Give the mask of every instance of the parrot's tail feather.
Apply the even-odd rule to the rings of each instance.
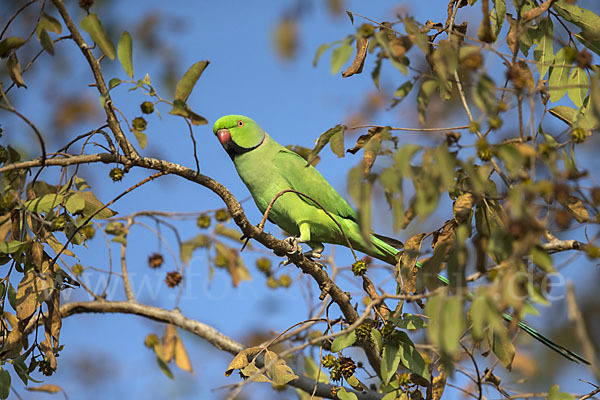
[[[373,235],[371,241],[372,239],[373,251],[366,253],[392,265],[396,265],[397,261],[397,256],[399,253],[399,251],[391,245],[377,236]]]
[[[405,245],[400,241],[394,238],[389,237],[374,233],[373,232],[373,236],[378,239],[391,246],[395,248],[396,249],[402,249]]]

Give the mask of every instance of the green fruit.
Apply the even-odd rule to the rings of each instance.
[[[142,113],[146,114],[150,114],[154,112],[154,105],[152,102],[148,101],[144,101],[144,102],[140,104],[140,106]]]
[[[146,129],[147,125],[147,124],[146,120],[142,117],[135,117],[132,122],[132,126],[134,130],[142,132]]]

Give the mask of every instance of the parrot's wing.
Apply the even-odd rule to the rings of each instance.
[[[313,166],[306,167],[306,160],[296,153],[287,149],[282,149],[276,155],[273,160],[274,166],[289,184],[291,188],[306,195],[311,197],[330,213],[357,222],[357,216],[354,210],[348,204]],[[303,196],[298,196],[305,202],[318,207],[311,201]]]

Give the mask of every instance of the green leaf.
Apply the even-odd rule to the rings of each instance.
[[[425,328],[427,324],[425,322],[421,317],[416,315],[410,314],[404,314],[401,319],[393,318],[388,319],[395,325],[399,328],[402,329],[415,330]]]
[[[417,104],[419,123],[424,125],[425,121],[427,108],[430,100],[431,96],[437,87],[437,82],[432,79],[427,79],[422,82],[417,97]]]
[[[371,76],[373,81],[375,85],[378,90],[381,90],[380,83],[380,75],[383,57],[377,57],[376,62],[375,60],[375,65],[371,73]]]
[[[12,50],[16,50],[25,44],[25,39],[20,37],[8,37],[0,42],[0,58],[5,58],[9,56]]]
[[[123,82],[118,78],[111,78],[109,82],[109,90],[111,90],[121,84]]]
[[[82,211],[83,216],[87,218],[105,205],[96,198],[96,196],[90,191],[80,192],[80,196],[84,199],[85,203],[85,207]],[[118,213],[108,208],[105,208],[92,218],[95,219],[103,219],[110,218]]]
[[[278,358],[277,354],[266,349],[264,357],[265,362],[265,366],[267,366],[267,373],[268,377],[272,379],[273,383],[277,385],[284,385],[295,379],[299,378],[294,372],[291,367],[287,365],[284,359]]]
[[[0,246],[0,252],[7,254],[12,254],[17,252],[21,250],[22,246],[26,244],[27,242],[16,241],[12,240],[14,241],[3,242]]]
[[[473,101],[478,108],[489,116],[494,116],[498,114],[498,101],[496,95],[496,86],[494,81],[487,75],[481,75],[477,83],[474,87],[472,95],[473,95]]]
[[[452,88],[452,79],[458,66],[458,53],[456,48],[453,43],[448,40],[441,40],[437,49],[433,52],[432,59],[433,67],[439,78],[439,83],[440,89],[443,93],[445,99],[449,99],[450,92]]]
[[[352,12],[348,11],[346,11],[347,14],[350,19],[352,24],[354,24],[354,16]]]
[[[134,70],[132,62],[132,40],[131,36],[128,31],[124,31],[121,36],[118,45],[118,57],[121,64],[124,70],[129,77],[133,79],[134,74]]]
[[[587,32],[582,32],[579,34],[573,34],[582,44],[600,56],[600,38],[591,34]]]
[[[577,110],[571,107],[565,106],[557,106],[549,110],[549,113],[567,124],[572,126],[576,118]]]
[[[315,55],[313,61],[313,67],[317,66],[318,61],[325,51],[327,50],[334,45],[340,42],[338,40],[337,42],[329,43],[331,44],[325,43],[321,44],[315,53]]]
[[[549,69],[554,59],[553,42],[554,38],[553,31],[553,25],[549,16],[540,21],[533,43],[536,45],[533,55],[536,62],[536,66],[541,79],[544,77]]]
[[[331,352],[335,353],[343,349],[352,345],[356,342],[356,333],[353,329],[353,331],[346,333],[336,337],[333,342],[331,346]]]
[[[42,29],[40,33],[40,42],[42,46],[43,49],[49,54],[53,56],[54,54],[54,44],[48,33],[45,29]]]
[[[576,67],[572,69],[567,82],[568,87],[567,92],[568,92],[568,96],[578,108],[581,108],[587,95],[589,84],[589,79],[584,69],[580,67]]]
[[[181,116],[185,118],[189,118],[194,125],[203,125],[209,122],[203,117],[193,112],[183,101],[179,100],[175,100],[173,108],[168,114]]]
[[[556,384],[552,386],[551,386],[548,392],[548,395],[547,400],[575,400],[574,396],[568,393],[563,392],[559,392],[559,386],[560,385]]]
[[[331,73],[335,75],[339,72],[343,65],[348,61],[351,56],[353,52],[353,47],[352,45],[353,37],[349,35],[338,47],[333,50],[331,58]]]
[[[552,259],[548,253],[543,249],[539,247],[533,247],[531,254],[533,263],[539,266],[544,271],[549,273],[554,271],[553,263]]]
[[[399,353],[400,360],[403,366],[427,380],[430,381],[430,374],[427,365],[421,355],[416,349],[413,342],[406,333],[402,331],[396,332],[397,338],[400,342]]]
[[[36,27],[36,34],[39,40],[41,36],[43,30],[49,31],[57,34],[61,34],[62,28],[60,21],[55,18],[47,13],[43,13]]]
[[[11,383],[11,377],[9,372],[3,369],[0,369],[0,399],[7,399],[10,393]]]
[[[494,0],[494,7],[490,14],[490,19],[492,24],[492,28],[494,33],[494,37],[498,39],[504,21],[506,18],[506,5],[505,0]]]
[[[133,132],[139,145],[143,149],[146,147],[147,143],[147,135],[143,132],[137,130],[133,130]]]
[[[412,80],[410,80],[405,82],[399,87],[398,87],[394,93],[394,97],[398,98],[399,99],[404,99],[410,92],[412,90],[413,84]]]
[[[358,400],[358,398],[355,393],[351,392],[347,392],[342,386],[340,389],[336,391],[336,397],[341,400]]]
[[[584,31],[592,33],[597,38],[600,33],[600,17],[588,9],[581,8],[574,4],[570,4],[570,2],[566,0],[558,0],[552,4],[552,8],[562,17],[568,21],[576,25]]]
[[[81,28],[85,30],[89,34],[93,40],[103,52],[104,54],[112,60],[114,60],[116,55],[114,45],[108,36],[103,27],[96,13],[92,13],[83,18],[80,24]]]
[[[401,358],[400,351],[400,343],[396,340],[389,340],[385,345],[383,349],[381,367],[381,376],[383,384],[387,385],[396,372],[399,366]]]
[[[333,153],[337,155],[338,159],[344,157],[345,153],[344,142],[344,130],[342,129],[343,130],[339,130],[332,135],[329,142],[330,147]]]
[[[45,213],[50,211],[57,207],[63,200],[64,196],[56,194],[48,194],[28,201],[25,204],[26,209],[33,212],[38,213]]]
[[[378,352],[381,352],[383,347],[383,339],[381,333],[376,329],[371,329],[370,337],[375,348]]]
[[[448,354],[457,354],[459,347],[459,341],[465,328],[462,297],[457,296],[448,297],[444,304],[441,317],[443,330],[441,338],[441,345],[443,350]]]
[[[176,87],[174,98],[175,101],[179,100],[185,103],[198,80],[205,69],[209,64],[209,60],[197,62],[191,66],[177,84]]]
[[[403,75],[407,75],[408,71],[407,67],[408,59],[405,57],[401,58],[394,56],[394,52],[390,43],[387,34],[383,29],[375,33],[375,38],[377,42],[385,51],[391,64],[400,71]]]
[[[569,74],[574,60],[576,56],[576,50],[568,46],[559,50],[554,57],[554,62],[550,69],[548,81],[550,99],[552,102],[556,102],[562,98],[567,92],[567,88],[566,86],[569,78]]]
[[[335,135],[341,133],[343,139],[343,134],[346,129],[346,125],[339,124],[320,135],[314,148],[308,156],[307,165],[311,165],[316,158],[319,153],[331,139]],[[334,150],[335,144],[332,148],[333,152],[339,151],[339,147]]]
[[[156,359],[158,366],[163,373],[168,377],[171,379],[174,379],[174,375],[165,361],[157,355]]]
[[[506,369],[510,370],[512,365],[513,360],[515,355],[515,350],[514,346],[511,341],[508,329],[502,324],[496,324],[493,328],[492,350],[497,357],[500,362]]]
[[[7,296],[9,301],[9,303],[14,310],[16,311],[17,306],[16,297],[16,291],[12,283],[9,283],[9,287],[7,292]]]
[[[82,197],[80,192],[76,192],[66,197],[65,208],[72,214],[82,211],[85,207],[85,199]]]

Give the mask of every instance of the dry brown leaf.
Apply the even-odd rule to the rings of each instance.
[[[506,42],[514,55],[518,51],[519,41],[517,35],[517,20],[515,20],[509,12],[506,15],[507,20],[509,23],[510,28],[506,38]]]
[[[261,347],[255,346],[256,347],[251,347],[243,350],[236,355],[229,365],[225,373],[226,376],[230,376],[233,371],[237,369],[242,369],[249,365],[248,357],[253,357],[263,349]]]
[[[44,392],[53,394],[55,393],[62,392],[63,390],[60,386],[52,384],[42,384],[44,385],[36,386],[29,386],[25,388],[29,391],[36,392]]]
[[[580,223],[588,222],[589,218],[589,214],[582,201],[578,198],[574,196],[569,196],[567,200],[561,202],[561,205],[566,208],[569,213],[574,218]]]
[[[175,347],[175,362],[178,367],[183,370],[188,372],[193,373],[193,370],[191,362],[184,346],[183,342],[180,337],[177,337]]]
[[[363,68],[367,53],[369,40],[365,38],[361,37],[356,37],[356,54],[354,59],[352,63],[346,70],[342,72],[342,77],[345,78],[352,76],[352,75],[361,73]]]
[[[163,350],[162,357],[161,357],[165,363],[169,362],[174,358],[176,349],[176,343],[178,339],[178,335],[175,326],[172,324],[168,324],[165,331],[162,341],[162,345]]]
[[[454,203],[454,218],[458,224],[466,223],[467,218],[471,215],[471,211],[475,203],[475,197],[470,193],[464,193],[458,197]]]
[[[555,0],[546,0],[546,1],[542,3],[538,6],[523,13],[522,16],[522,22],[527,22],[539,16],[543,13],[546,12]]]
[[[419,254],[422,241],[426,235],[425,233],[420,233],[409,238],[405,244],[405,248],[400,259],[399,266],[399,270],[396,271],[396,279],[404,293],[410,293],[416,291],[416,281],[418,269],[416,264]]]

